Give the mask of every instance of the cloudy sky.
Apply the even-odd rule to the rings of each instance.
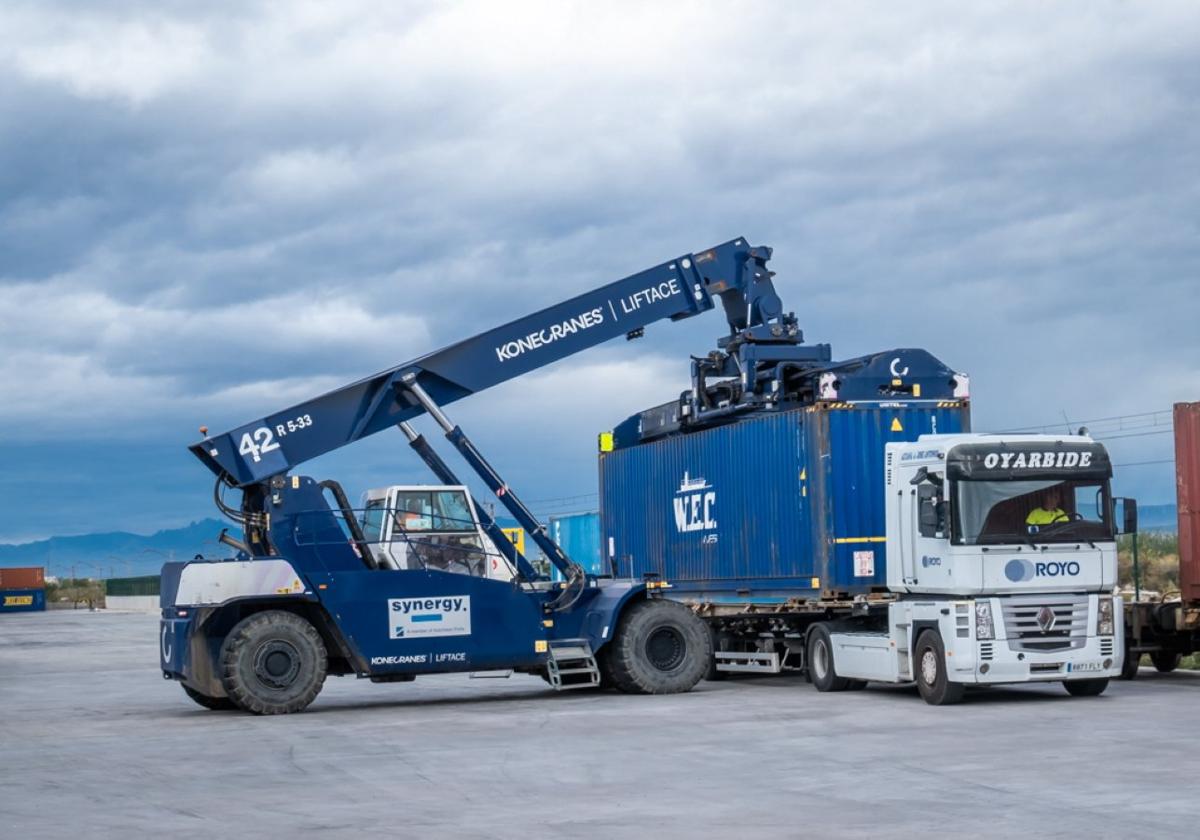
[[[7,2],[0,9],[0,462],[0,542],[116,528],[148,532],[211,514],[211,476],[186,453],[201,423],[222,430],[658,262],[738,236],[775,247],[776,286],[812,341],[830,341],[838,358],[899,346],[922,346],[972,377],[976,428],[1005,429],[1157,412],[1200,394],[1200,6],[1185,2],[814,4],[327,3]],[[642,342],[608,345],[455,405],[452,413],[541,512],[595,505],[594,435],[638,409],[672,398],[687,382],[687,353],[705,353],[724,326],[716,315],[651,328]],[[1154,503],[1173,499],[1170,465],[1171,443],[1156,415],[1095,425],[1110,434],[1121,490]],[[398,434],[384,434],[309,466],[313,475],[341,478],[350,489],[426,478]]]

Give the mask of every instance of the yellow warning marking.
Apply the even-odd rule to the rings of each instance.
[[[603,453],[614,451],[614,436],[612,432],[601,432],[598,437],[598,450]]]
[[[893,387],[898,387],[902,385],[902,380],[899,378],[894,378],[891,383]]]
[[[543,626],[546,627],[553,627],[554,623],[552,620],[544,620],[543,622]]]
[[[810,583],[810,587],[813,589],[820,589],[820,581],[819,577],[812,577]]]
[[[893,419],[890,429],[893,432],[902,432],[903,428],[901,423],[898,417]]]
[[[886,537],[880,536],[875,537],[860,537],[838,538],[834,539],[836,544],[874,543],[879,542],[886,542]]]
[[[807,493],[807,487],[803,485],[802,490],[802,497],[806,497]]]
[[[914,397],[921,397],[921,387],[919,383],[914,383],[912,387],[912,393]]]
[[[807,480],[806,479],[806,468],[802,468],[802,470],[799,477],[801,481]]]
[[[547,641],[543,640],[535,640],[535,653],[546,653],[548,650],[548,645]]]

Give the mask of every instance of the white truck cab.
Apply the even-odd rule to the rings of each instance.
[[[888,590],[896,596],[887,605],[885,625],[876,620],[830,624],[809,634],[809,668],[818,689],[832,678],[835,688],[857,681],[917,682],[923,697],[934,705],[957,701],[966,685],[1061,680],[1072,695],[1098,695],[1121,670],[1123,651],[1122,604],[1112,593],[1117,581],[1117,556],[1110,489],[1111,465],[1102,445],[1082,436],[956,434],[922,436],[915,442],[887,443],[885,487]]]
[[[363,497],[361,528],[380,568],[406,570],[426,568],[502,580],[512,580],[515,570],[481,526],[472,497],[465,486],[395,485],[366,491]]]

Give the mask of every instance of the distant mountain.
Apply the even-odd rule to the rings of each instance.
[[[25,566],[46,566],[47,574],[62,577],[74,573],[80,577],[100,577],[157,574],[163,563],[171,559],[187,560],[199,553],[226,557],[232,551],[214,543],[221,530],[230,524],[214,519],[203,519],[181,528],[164,530],[148,536],[122,532],[115,532],[59,537],[22,544],[0,544],[0,567]]]

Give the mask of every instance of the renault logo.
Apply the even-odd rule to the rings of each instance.
[[[1048,633],[1054,628],[1056,621],[1056,616],[1053,610],[1048,606],[1043,606],[1038,612],[1036,616],[1036,620],[1043,633]]]

